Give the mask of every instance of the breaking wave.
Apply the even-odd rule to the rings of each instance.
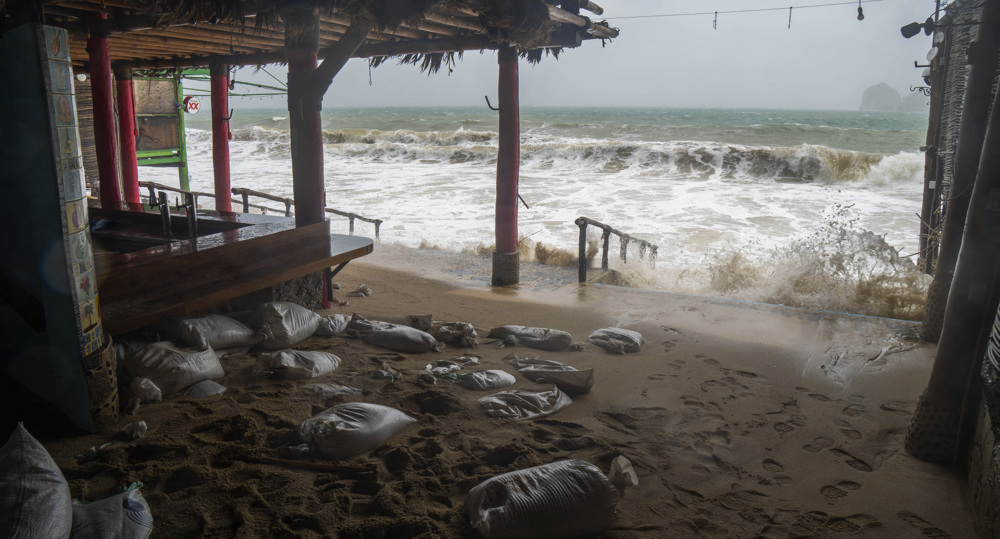
[[[683,178],[808,183],[860,182],[871,186],[887,186],[921,181],[923,162],[922,153],[907,152],[891,155],[853,151],[808,144],[777,147],[686,141],[656,142],[586,139],[527,134],[522,136],[521,159],[523,171],[558,169],[569,171],[583,168],[608,174],[679,177]],[[455,131],[436,131],[344,129],[323,131],[326,151],[330,158],[372,162],[419,162],[425,164],[474,164],[492,165],[496,158],[496,132],[459,129]],[[287,130],[256,126],[233,130],[233,144],[249,146],[243,150],[258,154],[288,155],[289,138]],[[192,144],[210,144],[210,132],[189,129]]]

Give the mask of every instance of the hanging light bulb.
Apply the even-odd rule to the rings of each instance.
[[[857,19],[859,21],[863,21],[864,19],[863,9],[861,5],[861,0],[859,0],[858,12]]]

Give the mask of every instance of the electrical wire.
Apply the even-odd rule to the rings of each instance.
[[[620,19],[632,19],[655,18],[711,15],[727,14],[761,12],[790,10],[791,7],[798,9],[825,7],[848,5],[855,5],[854,1],[848,2],[841,2],[782,7],[766,8],[760,8],[736,10],[726,10],[703,12],[660,14],[625,16],[606,17],[607,20]],[[862,0],[863,3],[882,2],[886,0]]]

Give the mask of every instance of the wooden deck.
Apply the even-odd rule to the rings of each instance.
[[[170,318],[202,314],[229,300],[260,291],[278,283],[343,263],[373,252],[373,241],[369,238],[331,234],[328,221],[296,228],[292,219],[224,213],[213,218],[203,218],[199,213],[199,227],[216,225],[228,229],[195,238],[180,238],[169,243],[127,253],[95,254],[99,301],[105,334],[116,335]],[[99,217],[123,217],[158,224],[159,214],[141,214],[92,209],[91,219]],[[175,230],[185,230],[183,216],[173,216]]]

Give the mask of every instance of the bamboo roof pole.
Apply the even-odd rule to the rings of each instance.
[[[954,464],[960,463],[973,435],[981,392],[980,368],[988,344],[1000,297],[1000,213],[995,210],[992,193],[1000,191],[1000,92],[996,92],[992,100],[992,106],[976,176],[965,221],[964,233],[944,318],[944,322],[929,382],[921,397],[906,436],[905,449],[914,457],[931,462]],[[996,62],[998,50],[994,47],[989,55]]]
[[[952,285],[955,267],[961,245],[969,198],[976,175],[986,129],[987,115],[997,71],[995,56],[1000,39],[996,21],[1000,21],[1000,0],[989,0],[984,5],[980,20],[991,23],[979,25],[977,40],[968,47],[969,71],[959,133],[958,144],[955,151],[953,180],[942,232],[939,257],[934,277],[929,287],[927,303],[920,338],[930,342],[937,342],[940,336],[949,290]]]
[[[571,13],[554,6],[548,6],[550,20],[561,23],[573,25],[584,29],[593,35],[599,38],[614,38],[618,36],[618,31],[612,28],[606,26],[593,24],[589,18]]]

